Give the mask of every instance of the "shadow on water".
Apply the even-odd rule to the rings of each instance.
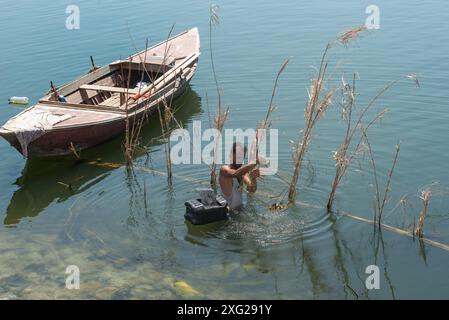
[[[122,150],[123,134],[114,139],[96,147],[83,151],[80,160],[70,157],[63,157],[48,159],[31,159],[27,161],[21,175],[14,183],[19,187],[14,193],[7,208],[4,225],[11,226],[18,224],[22,219],[27,217],[31,218],[37,216],[53,202],[63,202],[75,195],[83,192],[104,179],[113,171],[124,166],[124,159]],[[194,115],[201,111],[201,97],[190,87],[185,94],[176,100],[174,104],[177,120],[184,125],[190,121]],[[141,153],[135,157],[148,156],[154,149],[164,141],[160,139],[161,131],[159,119],[153,117],[145,125],[141,133],[141,142],[147,146],[147,154]]]

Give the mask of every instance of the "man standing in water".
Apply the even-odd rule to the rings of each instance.
[[[220,170],[219,182],[224,198],[227,200],[229,208],[232,210],[238,209],[242,204],[242,200],[243,186],[246,185],[248,192],[253,193],[257,190],[257,182],[256,180],[260,175],[259,169],[255,169],[259,164],[259,160],[253,161],[245,165],[242,165],[246,154],[246,147],[241,143],[234,141],[230,155],[230,159],[231,163],[228,165],[223,165]]]

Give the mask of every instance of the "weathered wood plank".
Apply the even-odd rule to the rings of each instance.
[[[139,89],[129,89],[121,87],[104,86],[98,85],[90,85],[86,84],[80,86],[80,89],[98,91],[102,91],[118,93],[127,94],[125,93],[135,94],[139,93]]]
[[[113,106],[99,105],[79,104],[69,103],[63,103],[55,101],[40,100],[39,103],[43,105],[60,107],[63,108],[68,108],[85,110],[100,111],[106,112],[123,114],[124,112],[123,110],[117,109],[117,108]]]

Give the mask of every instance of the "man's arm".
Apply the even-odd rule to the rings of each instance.
[[[257,179],[260,175],[260,173],[258,169],[255,169],[250,172],[245,174],[243,178],[243,180],[247,188],[247,191],[250,193],[255,193],[257,189]]]
[[[229,166],[222,166],[221,170],[221,174],[227,177],[241,177],[245,175],[247,173],[253,170],[257,165],[257,163],[253,162],[245,165],[243,165],[238,169],[233,169]]]

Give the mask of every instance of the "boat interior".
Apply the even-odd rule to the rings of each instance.
[[[66,100],[65,102],[74,105],[82,105],[99,106],[117,108],[124,108],[128,99],[128,103],[135,102],[131,98],[144,92],[148,89],[166,73],[175,66],[175,59],[166,58],[158,56],[151,56],[139,61],[120,60],[112,63],[107,66],[93,72],[98,74],[93,78],[88,75],[80,79],[76,87],[68,85],[69,89],[64,87],[57,93],[64,96]],[[58,102],[57,95],[51,90],[43,100],[48,101]],[[147,94],[144,98],[148,98]],[[105,68],[107,70],[100,70]]]
[[[127,59],[115,61],[100,68],[96,67],[92,61],[93,66],[89,73],[70,83],[56,88],[52,85],[50,91],[39,101],[43,106],[103,111],[117,113],[122,113],[131,108],[140,108],[143,104],[157,93],[160,97],[174,89],[180,77],[186,79],[192,76],[196,69],[196,60],[199,55],[200,46],[198,30],[194,28],[177,35],[146,50],[139,52]]]

